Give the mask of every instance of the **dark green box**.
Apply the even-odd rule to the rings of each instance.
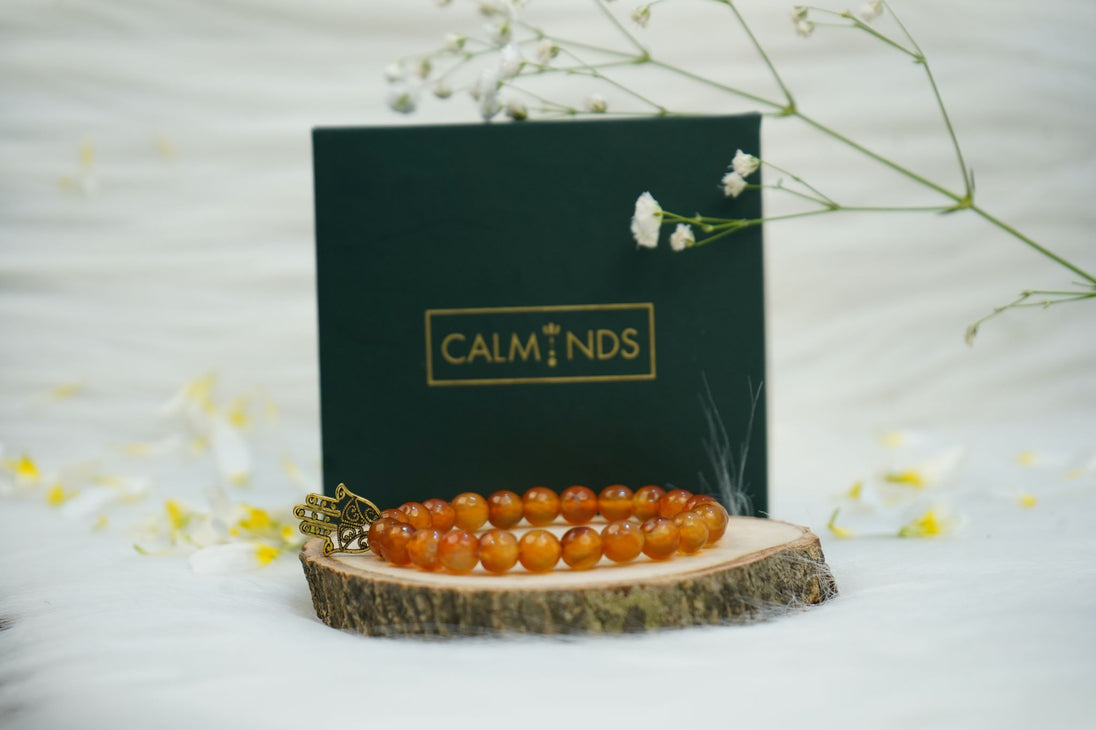
[[[628,227],[637,195],[649,189],[668,211],[745,218],[761,217],[761,195],[753,189],[732,200],[724,197],[718,183],[737,147],[759,155],[759,116],[718,117],[448,126],[316,129],[314,135],[318,291],[324,483],[329,491],[341,482],[385,508],[407,501],[544,485],[551,487],[660,484],[707,492],[719,482],[709,456],[713,433],[706,406],[715,405],[726,428],[726,443],[736,458],[749,433],[749,456],[742,479],[755,512],[765,512],[767,480],[765,398],[758,401],[752,433],[748,429],[754,390],[765,381],[762,228],[749,228],[708,246],[674,254],[667,245],[668,228],[658,250],[637,249]]]

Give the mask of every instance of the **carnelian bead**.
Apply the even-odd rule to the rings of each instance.
[[[566,521],[572,524],[582,524],[588,522],[596,515],[598,508],[597,495],[587,487],[575,485],[567,488],[560,494],[561,510],[562,515]]]
[[[408,546],[416,531],[414,527],[407,523],[396,523],[387,530],[382,542],[385,559],[396,565],[406,565],[411,561],[408,551]]]
[[[729,515],[722,505],[713,501],[714,502],[703,503],[693,510],[703,521],[708,528],[709,532],[708,539],[708,544],[712,544],[719,540],[723,535],[727,528],[729,520]]]
[[[626,519],[634,513],[633,494],[632,490],[624,485],[610,485],[603,489],[598,498],[598,506],[600,514],[609,522]]]
[[[673,520],[679,529],[680,541],[677,551],[687,554],[694,553],[699,550],[708,542],[709,530],[703,520],[695,512],[687,511],[674,515]]]
[[[479,555],[480,561],[485,569],[494,573],[502,573],[510,569],[517,563],[519,555],[519,546],[517,538],[510,532],[497,529],[492,529],[485,532],[479,539]]]
[[[388,518],[398,522],[408,522],[406,514],[399,510],[400,509],[384,509],[380,514],[380,518]]]
[[[489,521],[497,528],[504,529],[514,526],[523,518],[523,505],[522,498],[514,492],[507,490],[500,490],[490,495],[488,499],[489,515]]]
[[[433,498],[424,501],[423,504],[429,512],[432,522],[432,527],[442,533],[449,531],[453,527],[456,517],[456,513],[453,507],[444,500]]]
[[[560,498],[555,492],[545,487],[537,486],[526,491],[523,497],[524,517],[531,525],[540,526],[550,524],[558,516],[560,509]]]
[[[716,501],[714,497],[706,494],[696,494],[686,504],[685,510],[688,511],[692,510],[700,504],[707,502],[712,502]]]
[[[471,532],[476,531],[486,523],[489,515],[489,508],[486,500],[480,494],[469,492],[455,496],[451,502],[456,514],[455,523],[458,528]]]
[[[573,527],[565,533],[560,541],[562,560],[574,570],[585,570],[591,568],[598,563],[602,554],[602,540],[600,534],[593,528],[586,526]]]
[[[417,529],[433,528],[433,523],[429,511],[423,504],[416,502],[409,502],[400,506],[399,510],[405,514],[408,522]]]
[[[542,529],[536,529],[525,533],[519,540],[519,560],[526,569],[532,572],[543,572],[551,570],[560,559],[562,550],[559,540],[552,533]]]
[[[601,535],[604,555],[614,562],[625,562],[635,559],[642,551],[644,543],[644,535],[638,523],[628,520],[620,520],[611,523],[603,529]]]
[[[439,547],[440,533],[432,528],[424,528],[415,531],[407,546],[407,551],[412,563],[423,570],[432,571],[440,567],[439,554]]]
[[[456,573],[465,573],[471,571],[479,561],[478,550],[479,542],[475,536],[461,529],[455,529],[443,535],[438,544],[438,557],[442,565],[447,569]]]
[[[663,495],[659,502],[658,516],[669,519],[684,511],[687,503],[693,496],[691,492],[683,489],[675,489]]]
[[[644,522],[640,528],[644,534],[644,541],[643,552],[649,557],[656,560],[662,560],[671,557],[676,551],[679,545],[680,537],[677,525],[670,519],[654,517]]]
[[[383,517],[371,523],[368,533],[368,541],[371,551],[381,559],[385,559],[383,548],[386,531],[392,526],[399,523],[392,519]]]
[[[634,515],[639,521],[644,521],[658,514],[659,502],[665,492],[662,488],[654,485],[650,485],[642,487],[636,491],[633,498],[634,508]]]

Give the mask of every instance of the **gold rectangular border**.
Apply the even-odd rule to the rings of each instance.
[[[650,302],[630,303],[501,307],[488,307],[449,309],[428,309],[424,311],[427,385],[431,387],[451,387],[458,386],[532,384],[610,382],[648,381],[657,379],[656,365],[654,305]],[[562,376],[527,378],[509,378],[450,380],[437,380],[433,378],[431,317],[440,314],[457,315],[499,313],[558,312],[622,310],[644,310],[648,313],[650,356],[650,372],[646,374],[588,376]]]

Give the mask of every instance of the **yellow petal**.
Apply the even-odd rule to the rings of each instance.
[[[278,556],[280,552],[278,549],[268,545],[260,545],[256,550],[256,559],[261,567],[268,564]]]
[[[27,454],[23,454],[18,460],[6,460],[3,465],[15,474],[17,479],[24,482],[37,483],[41,478],[40,472],[36,464]]]
[[[170,499],[165,502],[165,509],[167,513],[170,525],[173,531],[177,531],[185,528],[190,520],[191,514],[182,503],[174,499]]]
[[[175,160],[178,155],[175,145],[163,135],[158,133],[153,135],[152,142],[155,149],[165,160]]]
[[[1038,502],[1037,498],[1033,495],[1026,493],[1019,496],[1018,503],[1025,508],[1035,507]]]
[[[253,531],[266,530],[270,528],[272,524],[270,516],[265,510],[245,504],[243,506],[246,511],[246,516],[237,523],[240,528]]]
[[[247,410],[248,408],[248,400],[244,397],[236,397],[228,404],[227,417],[230,423],[237,428],[243,429],[249,425],[250,421]]]
[[[840,510],[835,508],[827,525],[827,527],[834,536],[841,538],[846,538],[853,537],[854,533],[847,529],[839,527],[834,523]]]
[[[72,397],[81,391],[83,387],[83,383],[79,382],[67,383],[56,386],[49,391],[50,396],[57,399],[66,399]]]
[[[234,472],[227,475],[227,479],[230,484],[234,486],[241,487],[246,486],[250,480],[250,474],[246,472]]]
[[[931,537],[943,534],[944,529],[944,525],[935,511],[930,509],[923,514],[901,527],[898,533],[898,537],[918,538]]]
[[[900,448],[907,440],[905,432],[899,431],[891,431],[883,434],[881,438],[881,441],[886,448]]]
[[[852,500],[857,501],[861,499],[863,486],[863,480],[854,483],[846,493],[846,497]]]
[[[79,164],[82,169],[87,170],[91,168],[94,164],[96,152],[95,147],[89,142],[86,141],[81,144],[79,155]]]
[[[48,504],[55,507],[63,504],[78,493],[74,490],[70,491],[65,489],[61,483],[56,483],[51,486],[46,495],[46,500]]]
[[[1024,451],[1016,456],[1016,463],[1022,466],[1031,466],[1037,463],[1038,459],[1036,453],[1032,451]]]
[[[885,481],[890,483],[903,484],[917,488],[921,488],[925,486],[926,481],[921,472],[915,469],[908,469],[906,470],[886,473],[884,476]]]

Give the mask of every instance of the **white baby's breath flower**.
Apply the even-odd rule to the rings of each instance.
[[[490,94],[483,97],[480,101],[479,106],[480,113],[484,121],[488,121],[498,114],[502,110],[502,106],[498,99],[496,94]]]
[[[394,111],[405,114],[409,114],[415,111],[417,103],[414,93],[406,84],[398,83],[393,86],[388,95],[387,100],[388,106]]]
[[[978,324],[972,324],[966,329],[964,337],[964,341],[968,346],[972,346],[978,331]]]
[[[498,60],[499,70],[499,76],[502,78],[509,78],[518,74],[522,68],[523,62],[522,56],[520,50],[516,44],[512,43],[508,43],[502,49]]]
[[[722,177],[721,182],[723,187],[725,197],[737,198],[746,188],[747,182],[736,172],[729,172]]]
[[[550,40],[546,38],[539,41],[536,50],[536,57],[540,65],[548,65],[558,54],[560,50],[558,46]]]
[[[404,64],[398,61],[394,61],[385,66],[384,71],[384,75],[387,81],[391,83],[395,83],[404,80],[407,72]]]
[[[682,251],[695,244],[695,237],[691,226],[680,222],[676,227],[670,239],[670,244],[673,251],[678,252]]]
[[[797,34],[803,38],[807,38],[811,36],[816,25],[812,22],[807,20],[800,20],[795,23],[795,29]]]
[[[607,110],[607,102],[605,98],[599,94],[594,93],[588,96],[585,102],[586,110],[592,113],[605,113]]]
[[[497,0],[485,0],[479,3],[478,9],[481,15],[485,17],[509,16],[511,11],[509,3]]]
[[[792,22],[795,23],[806,19],[808,14],[808,8],[804,6],[794,6],[790,15]]]
[[[489,68],[484,70],[470,90],[472,97],[478,101],[481,115],[486,121],[494,117],[501,109],[501,105],[498,100],[499,80],[497,69]]]
[[[429,58],[424,57],[415,62],[413,69],[414,74],[421,79],[425,79],[428,78],[432,70],[432,64]]]
[[[448,99],[452,94],[452,89],[443,81],[439,81],[432,89],[434,96],[440,99]]]
[[[450,52],[455,53],[462,51],[467,41],[467,37],[458,33],[448,33],[445,37],[445,49]]]
[[[656,199],[648,192],[644,192],[638,198],[635,204],[634,214],[631,221],[631,231],[638,247],[649,248],[657,248],[659,233],[662,221],[662,209]]]
[[[509,42],[512,36],[512,28],[509,20],[503,20],[493,23],[489,23],[484,26],[484,30],[493,45],[502,46]]]
[[[874,0],[865,4],[858,12],[859,17],[865,22],[870,23],[881,15],[883,11],[883,5],[882,0]]]
[[[643,5],[634,9],[631,15],[631,19],[637,24],[642,27],[647,27],[650,17],[650,5]]]
[[[515,121],[525,121],[528,117],[528,111],[526,105],[519,100],[509,100],[505,105],[505,114],[511,119]]]
[[[760,165],[760,160],[755,156],[745,153],[740,149],[738,149],[732,161],[732,166],[735,172],[743,178],[749,177],[752,173],[756,171]]]

